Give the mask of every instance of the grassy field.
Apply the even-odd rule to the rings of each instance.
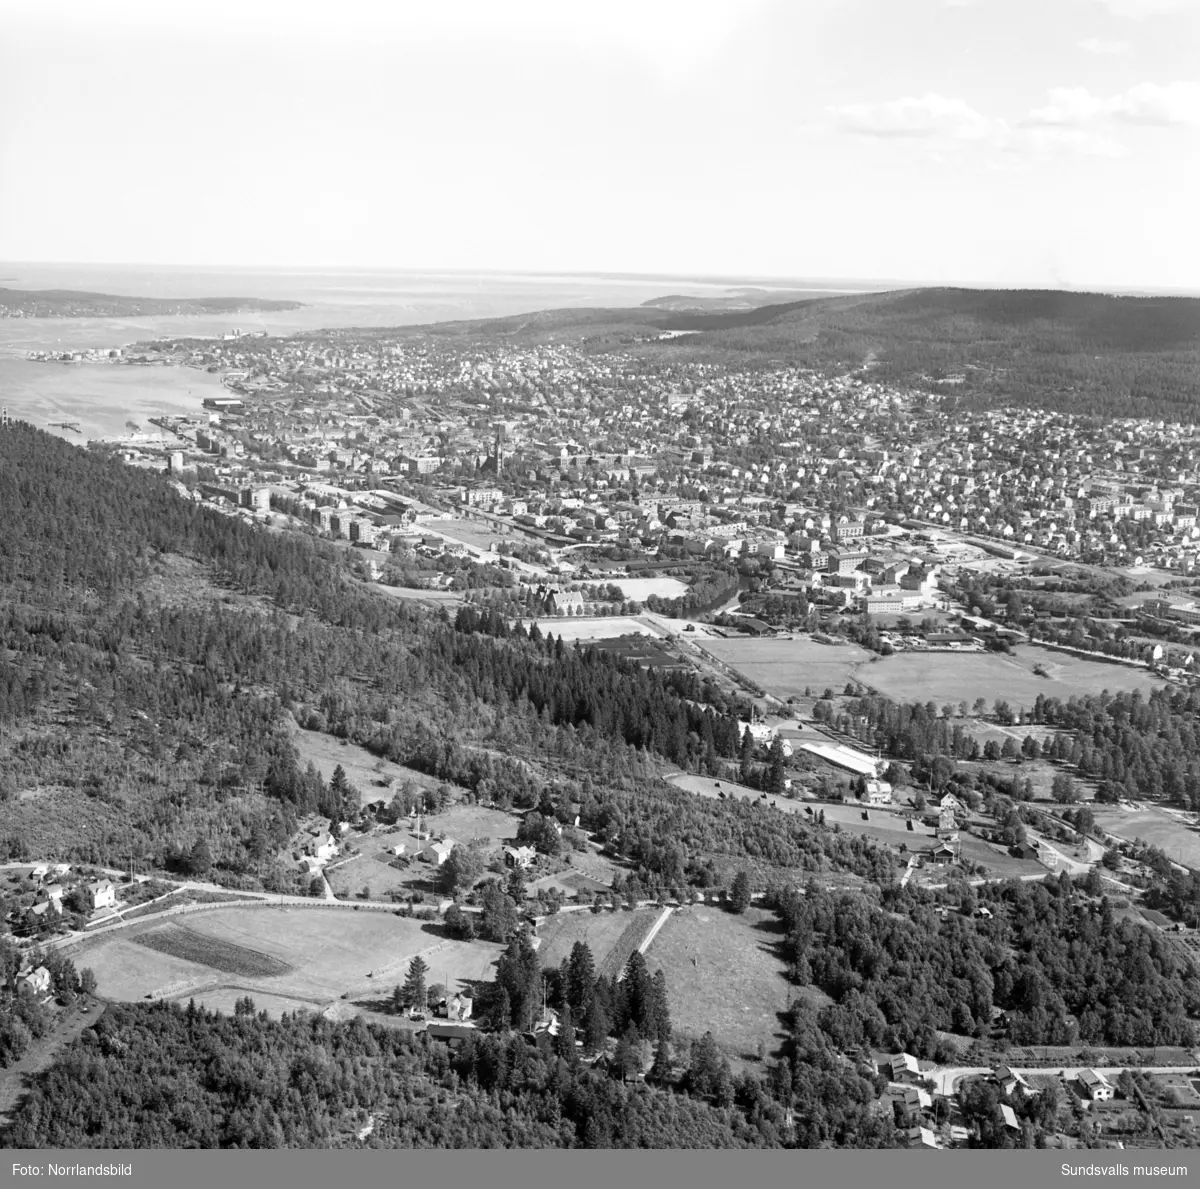
[[[635,912],[604,910],[598,912],[586,911],[558,914],[545,919],[538,931],[541,941],[539,953],[543,968],[556,966],[569,955],[576,941],[584,941],[591,949],[598,972],[623,940],[637,930],[639,942],[652,925],[660,910],[646,907]]]
[[[1118,808],[1102,808],[1093,805],[1097,825],[1109,833],[1130,841],[1139,839],[1160,849],[1172,860],[1200,872],[1200,830],[1175,816],[1153,808],[1128,811]]]
[[[778,698],[801,697],[807,687],[818,695],[828,687],[841,694],[847,681],[857,675],[859,669],[867,666],[873,654],[855,645],[825,645],[806,637],[791,639],[704,639],[702,648]],[[870,665],[862,678],[873,684],[873,674],[879,665]]]
[[[819,694],[829,687],[840,695],[849,679],[857,680],[898,701],[973,702],[978,698],[1008,701],[1017,707],[1032,705],[1038,694],[1066,699],[1073,695],[1137,689],[1149,691],[1162,683],[1145,669],[1096,661],[1033,645],[1019,646],[1012,656],[990,653],[901,652],[883,659],[854,645],[823,645],[806,637],[790,639],[704,640],[704,648],[779,699],[802,696],[806,687]],[[1045,678],[1033,672],[1035,664],[1046,670]]]
[[[777,1051],[782,1035],[778,1014],[786,1010],[788,995],[784,964],[778,949],[783,937],[773,913],[752,907],[740,917],[703,904],[673,913],[646,952],[650,971],[665,970],[673,1029],[679,1038],[700,1036],[708,1030],[732,1059],[753,1059],[760,1040],[765,1043],[768,1054]]]
[[[1113,692],[1137,689],[1148,691],[1162,682],[1144,669],[1094,661],[1030,644],[1018,647],[1012,656],[990,653],[897,653],[861,670],[860,679],[896,701],[973,702],[982,696],[990,704],[996,700],[1006,700],[1016,707],[1031,706],[1039,694],[1065,700],[1074,695],[1097,694],[1106,689]],[[1035,665],[1042,666],[1048,676],[1042,677],[1033,671]]]
[[[399,785],[407,781],[423,788],[436,788],[441,782],[416,770],[376,757],[362,747],[318,731],[303,730],[298,727],[293,731],[293,741],[297,749],[302,767],[312,761],[324,780],[329,781],[337,765],[342,766],[351,785],[359,790],[364,804],[391,799]],[[381,783],[390,779],[391,785]]]
[[[420,952],[431,968],[430,981],[446,982],[453,990],[470,981],[489,978],[501,947],[490,943],[451,941],[438,926],[380,912],[355,912],[342,908],[218,909],[188,916],[186,930],[198,940],[168,952],[146,946],[144,935],[162,927],[148,924],[90,942],[72,956],[95,971],[100,993],[113,999],[136,1000],[152,995],[181,998],[228,992],[231,986],[243,992],[314,1005],[330,1004],[343,995],[385,997],[403,978],[409,959]],[[251,962],[250,954],[262,969],[286,967],[288,972],[272,975],[249,973]],[[236,954],[238,972],[229,970]]]

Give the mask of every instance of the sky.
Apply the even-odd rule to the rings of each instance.
[[[587,271],[1082,288],[1200,290],[1200,0],[388,0],[0,0],[0,260],[242,266]]]

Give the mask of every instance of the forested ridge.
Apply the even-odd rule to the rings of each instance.
[[[858,369],[871,360],[871,378],[881,383],[936,391],[978,408],[1022,404],[1057,412],[1114,417],[1137,416],[1187,422],[1200,421],[1200,298],[1168,296],[1135,296],[1060,291],[924,288],[877,293],[812,298],[729,312],[673,312],[649,308],[547,311],[537,316],[444,325],[437,333],[489,336],[499,334],[530,341],[577,336],[596,350],[631,349],[681,359],[710,359],[741,366],[781,361],[822,370]],[[666,341],[656,341],[656,331],[692,332]]]
[[[860,897],[811,888],[784,894],[778,904],[798,982],[818,986],[835,1000],[820,1012],[818,1022],[836,1047],[868,1046],[901,1048],[924,1057],[944,1056],[936,1030],[978,1037],[986,1032],[994,1006],[1009,1014],[1012,1039],[1020,1044],[1194,1045],[1200,998],[1195,969],[1166,938],[1129,919],[1116,917],[1109,901],[1081,895],[1067,879],[986,885],[967,894],[953,912],[940,912],[917,894],[893,889],[887,897],[889,912]],[[979,905],[989,908],[989,918],[972,916]]]
[[[87,454],[19,424],[0,435],[0,498],[9,514],[0,525],[0,722],[7,728],[0,754],[0,793],[8,810],[0,851],[96,862],[129,852],[159,867],[203,838],[223,881],[281,889],[292,877],[271,858],[305,812],[332,815],[342,808],[314,770],[301,767],[291,738],[292,724],[336,734],[500,803],[531,807],[558,774],[568,770],[585,826],[603,833],[651,887],[707,882],[747,861],[761,869],[849,870],[868,877],[892,870],[887,853],[775,813],[695,798],[657,780],[656,757],[699,769],[739,754],[739,705],[691,674],[665,674],[491,619],[458,621],[379,596],[348,576],[335,550],[300,535],[268,533],[180,498],[161,478]],[[201,568],[183,598],[145,592],[180,557]],[[33,784],[55,790],[33,807],[13,795]]]

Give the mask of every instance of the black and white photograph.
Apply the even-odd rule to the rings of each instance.
[[[0,1138],[3,1185],[130,1185],[246,1184],[327,1185],[354,1176],[440,1183],[595,1184],[878,1184],[1002,1186],[1187,1179],[1200,1138],[1200,0],[0,0]],[[176,1149],[274,1150],[276,1163],[177,1164]],[[509,1151],[501,1164],[408,1163],[418,1150]],[[519,1163],[528,1149],[563,1151],[562,1164]]]

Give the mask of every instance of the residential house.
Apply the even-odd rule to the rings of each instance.
[[[455,841],[450,838],[438,841],[434,841],[421,850],[420,857],[426,862],[439,867],[446,861],[456,845]]]
[[[1076,1081],[1082,1093],[1091,1101],[1108,1101],[1113,1099],[1115,1095],[1115,1088],[1107,1079],[1105,1075],[1093,1069],[1083,1069],[1078,1073]]]
[[[104,879],[86,884],[86,891],[93,911],[116,906],[116,887],[111,880]]]
[[[525,846],[514,847],[506,845],[503,849],[503,856],[505,865],[510,868],[528,869],[534,862],[536,858],[536,851],[533,847]]]
[[[44,966],[40,966],[35,969],[19,974],[17,982],[19,988],[28,989],[33,995],[40,995],[47,994],[51,987],[51,976],[49,970]]]

